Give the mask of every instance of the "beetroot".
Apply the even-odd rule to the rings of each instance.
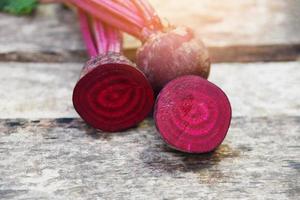
[[[212,83],[198,76],[189,75],[178,78],[168,83],[160,93],[155,107],[154,116],[156,126],[160,134],[167,144],[176,149],[184,152],[193,153],[203,153],[212,151],[221,144],[225,137],[229,128],[231,120],[231,107],[228,98],[222,90]]]
[[[210,61],[207,49],[199,38],[197,38],[191,29],[184,27],[180,27],[176,28],[168,25],[164,26],[154,10],[146,0],[98,0],[66,0],[89,13],[95,17],[104,21],[109,24],[142,40],[143,46],[137,51],[137,62],[139,69],[141,69],[149,80],[156,93],[167,83],[177,77],[190,74],[197,75],[207,78],[210,70]]]
[[[151,110],[153,102],[153,93],[146,79],[147,77],[155,91],[159,93],[154,112],[155,124],[162,138],[172,147],[183,152],[194,153],[203,153],[212,151],[220,145],[226,136],[231,120],[231,108],[229,100],[223,91],[215,85],[207,80],[210,70],[210,60],[207,49],[201,40],[197,38],[192,30],[186,27],[175,27],[168,25],[163,25],[155,11],[146,0],[64,0],[71,3],[93,16],[93,33],[86,32],[89,22],[81,16],[83,34],[88,48],[89,53],[92,57],[83,70],[82,75],[74,90],[73,100],[75,108],[86,121],[93,126],[102,130],[113,131],[123,130],[132,126],[142,120]],[[109,28],[98,22],[100,20],[138,38],[143,42],[143,46],[138,49],[137,54],[138,68],[145,73],[145,77],[140,71],[133,67],[133,64],[120,54],[120,47],[115,29]]]
[[[91,58],[84,67],[80,79],[74,88],[73,97],[73,103],[76,110],[81,117],[89,124],[95,128],[105,131],[113,132],[117,131],[121,131],[131,127],[142,121],[149,113],[152,109],[154,102],[153,90],[143,73],[137,69],[135,65],[126,58],[121,55],[120,37],[118,31],[102,24],[99,20],[93,20],[91,26],[89,20],[84,12],[80,10],[79,14],[81,23],[81,28],[86,45]]]
[[[171,29],[165,32],[161,32],[151,35],[143,45],[137,52],[137,64],[147,77],[152,85],[155,91],[159,91],[165,84],[174,79],[183,75],[199,75],[207,79],[210,71],[210,61],[208,52],[201,40],[195,38],[194,32],[190,29],[185,27],[176,27],[178,28]]]

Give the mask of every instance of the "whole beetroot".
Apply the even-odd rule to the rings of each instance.
[[[150,36],[143,45],[143,46],[138,49],[137,54],[137,65],[145,74],[149,80],[155,91],[161,90],[164,85],[176,78],[185,75],[198,75],[204,78],[208,78],[210,70],[210,60],[208,52],[202,41],[196,37],[192,30],[186,27],[178,27],[176,28],[171,28],[164,32],[159,32]]]

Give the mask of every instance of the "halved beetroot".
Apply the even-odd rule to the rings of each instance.
[[[117,53],[109,53],[91,59],[83,69],[81,78],[76,85],[73,92],[73,103],[76,110],[81,117],[89,124],[95,128],[105,131],[113,132],[125,130],[134,126],[143,120],[150,113],[154,103],[154,97],[152,88],[142,72],[141,72],[135,67],[136,66],[123,56]]]
[[[155,123],[158,130],[163,139],[172,147],[183,152],[194,153],[203,153],[212,151],[220,145],[224,139],[230,126],[231,118],[231,107],[228,98],[222,90],[212,83],[198,76],[188,75],[176,79],[168,83],[159,94],[156,104],[154,114]]]

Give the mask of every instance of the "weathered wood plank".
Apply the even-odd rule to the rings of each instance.
[[[50,64],[42,63],[0,63],[0,118],[44,118],[77,117],[72,105],[71,97],[73,88],[78,78],[81,68],[83,64],[79,63]],[[213,64],[210,80],[220,86],[228,95],[231,101],[233,109],[233,116],[262,116],[285,115],[295,115],[299,116],[300,100],[299,88],[300,84],[300,62],[292,62],[288,63],[262,63],[240,64]]]
[[[76,82],[78,79],[83,64],[77,63],[61,63],[57,64],[35,63],[0,63],[0,71],[1,69],[0,78],[0,118],[46,118],[69,117],[77,116],[72,105],[72,92]]]
[[[300,30],[299,18],[300,16],[300,2],[297,0],[245,0],[241,1],[237,0],[220,0],[216,1],[206,0],[189,0],[183,1],[167,0],[163,1],[159,0],[150,0],[160,15],[179,25],[186,25],[194,28],[198,34],[202,36],[206,43],[210,46],[252,45],[256,46],[260,44],[282,44],[300,43],[300,38],[299,34]]]
[[[216,1],[204,0],[200,1],[196,0],[179,1],[169,0],[162,1],[158,0],[151,1],[162,17],[168,18],[170,22],[179,25],[187,25],[194,28],[197,34],[201,35],[208,46],[214,62],[247,62],[251,61],[290,60],[295,60],[299,59],[300,51],[300,37],[298,33],[300,32],[300,5],[299,1],[295,0],[279,1],[281,0],[247,0],[243,1],[235,0],[224,0]],[[32,17],[16,17],[0,14],[0,60],[5,61],[23,61],[56,62],[69,61],[73,62],[86,60],[86,58],[75,16],[69,11],[64,10],[58,6],[42,6],[36,16]],[[131,38],[126,37],[125,44],[125,54],[133,59],[139,43]]]
[[[148,120],[140,127],[121,134],[114,134],[98,133],[84,124],[80,119],[64,119],[31,121],[27,120],[0,120],[0,198],[5,199],[187,199],[191,200],[210,199],[298,199],[300,194],[300,117],[275,117],[271,118],[234,118],[230,131],[224,143],[213,153],[201,155],[188,155],[169,149],[158,136],[151,120]]]
[[[237,64],[230,63],[214,65],[211,72],[210,80],[222,88],[228,95],[232,104],[234,116],[265,116],[288,115],[295,115],[299,116],[300,110],[300,95],[299,91],[300,83],[300,70],[299,72],[300,62],[293,62],[287,63],[259,63]]]
[[[44,62],[73,60],[77,61],[81,60],[85,57],[83,43],[82,45],[81,37],[75,15],[70,11],[64,10],[61,6],[56,5],[52,6],[41,6],[35,16],[29,17],[17,17],[0,13],[0,59],[3,60],[28,61],[42,61]]]

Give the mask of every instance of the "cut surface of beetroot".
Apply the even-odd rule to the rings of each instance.
[[[163,139],[172,147],[183,152],[194,153],[203,153],[212,151],[220,145],[224,139],[230,126],[231,118],[231,108],[229,100],[224,92],[218,87],[212,83],[198,76],[188,75],[176,79],[168,83],[159,94],[156,104],[154,114],[155,123],[158,130]]]
[[[145,76],[139,70],[135,68],[133,64],[124,57],[118,54],[107,54],[91,59],[84,68],[80,79],[76,85],[73,92],[73,103],[76,110],[83,119],[94,128],[109,132],[113,132],[125,130],[134,126],[143,120],[151,112],[154,102],[153,91]]]

